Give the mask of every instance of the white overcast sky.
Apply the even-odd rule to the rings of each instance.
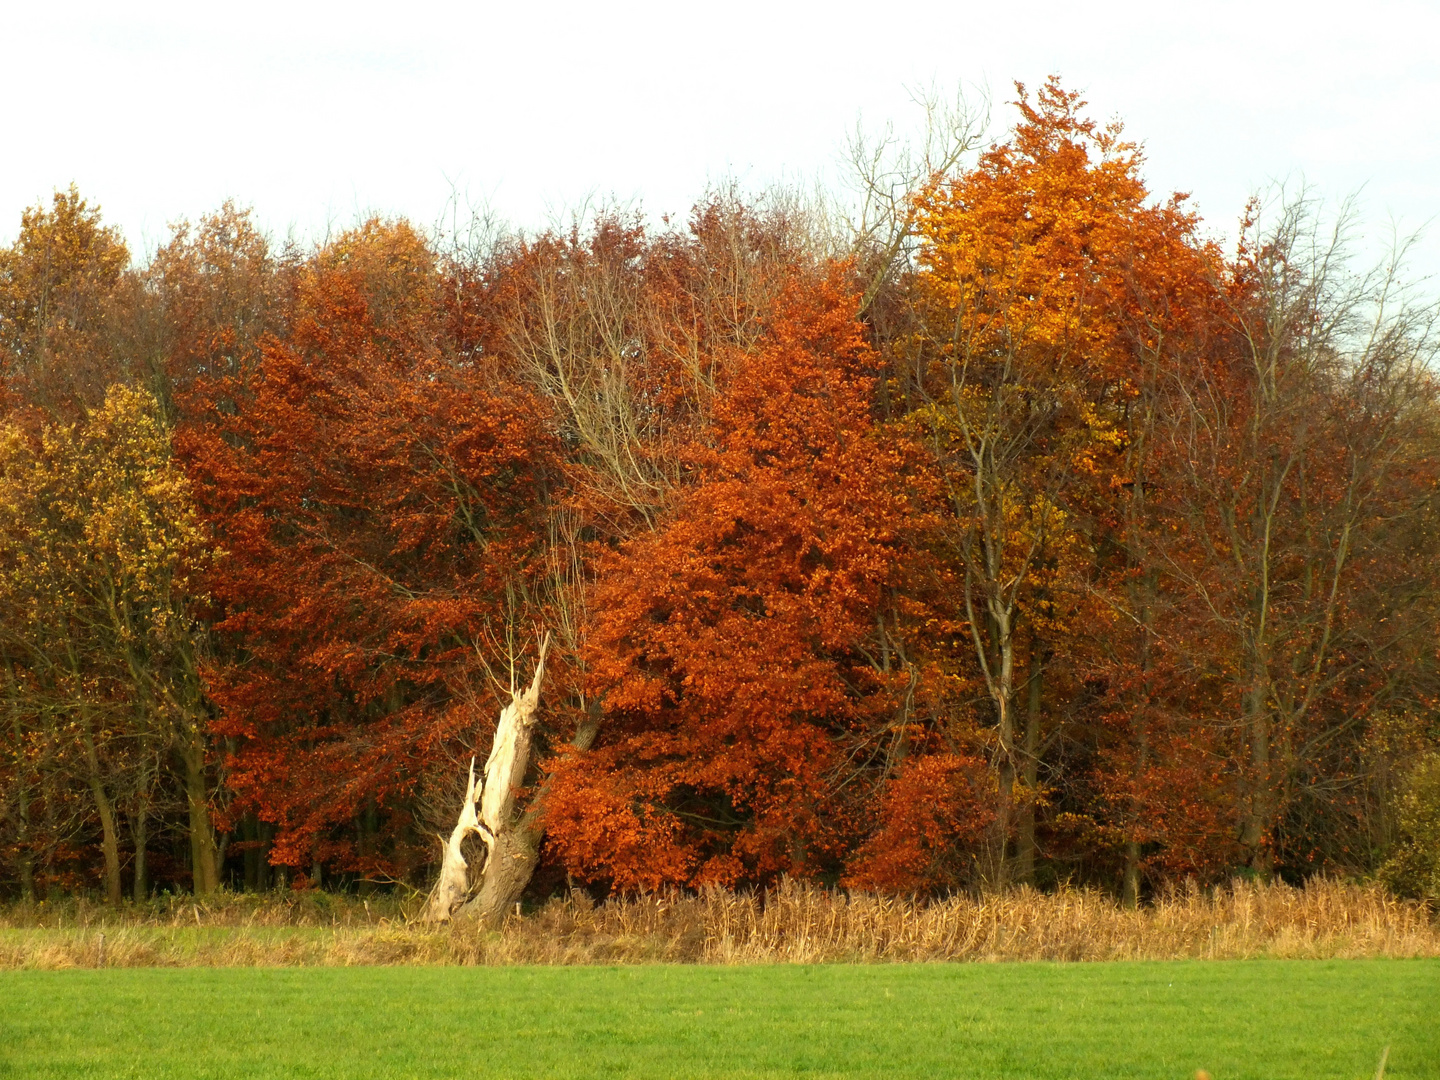
[[[0,239],[13,238],[21,210],[74,180],[141,252],[165,237],[167,222],[212,210],[229,196],[251,206],[269,229],[312,236],[374,210],[433,223],[454,186],[519,225],[536,226],[590,196],[641,202],[649,214],[684,210],[708,183],[731,175],[752,186],[834,173],[847,134],[860,116],[870,126],[916,124],[908,91],[929,84],[989,86],[997,129],[1013,119],[1011,79],[1036,85],[1051,71],[1085,92],[1095,116],[1120,118],[1146,146],[1152,191],[1188,190],[1214,229],[1228,231],[1250,192],[1276,180],[1308,181],[1333,199],[1358,190],[1370,234],[1422,226],[1440,212],[1440,2],[1325,2],[993,2],[732,0],[724,3],[305,3],[46,3],[0,0],[0,94],[10,124],[0,155]],[[1417,270],[1440,272],[1440,220],[1417,252]]]

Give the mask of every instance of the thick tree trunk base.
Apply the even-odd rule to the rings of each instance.
[[[219,886],[219,869],[217,849],[209,812],[205,770],[205,750],[203,739],[198,732],[193,732],[181,749],[188,806],[194,893],[199,896],[214,892]]]
[[[538,836],[531,836],[529,829],[517,828],[506,832],[499,838],[486,864],[479,893],[461,908],[461,915],[476,919],[486,926],[499,926],[520,901],[538,862],[539,851]]]
[[[1131,841],[1126,844],[1126,859],[1122,887],[1122,905],[1131,910],[1138,908],[1140,892],[1140,849],[1137,843]]]

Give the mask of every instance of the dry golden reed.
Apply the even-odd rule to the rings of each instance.
[[[958,897],[931,902],[836,892],[794,882],[762,895],[709,891],[696,895],[650,896],[592,904],[584,896],[552,901],[530,915],[510,917],[499,930],[462,922],[439,930],[409,919],[417,905],[300,893],[262,897],[229,896],[198,902],[180,897],[145,908],[118,911],[90,905],[15,907],[0,915],[0,968],[172,966],[423,965],[702,963],[723,964],[1039,960],[1068,961],[1278,958],[1440,957],[1440,931],[1424,905],[1395,900],[1381,888],[1316,880],[1304,888],[1237,882],[1225,889],[1177,891],[1137,910],[1125,910],[1103,894],[1082,889],[1045,893],[1024,889],[989,897]]]

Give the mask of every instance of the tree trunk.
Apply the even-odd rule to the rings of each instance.
[[[42,802],[44,809],[44,834],[47,840],[43,848],[42,868],[47,884],[47,896],[54,897],[57,893],[55,859],[58,847],[56,839],[60,834],[60,828],[56,816],[58,798],[56,790],[57,773],[52,754],[47,752],[40,771]]]
[[[1153,695],[1151,681],[1153,618],[1151,601],[1158,591],[1159,571],[1151,567],[1132,599],[1139,614],[1137,653],[1142,680],[1140,701],[1132,706],[1130,719],[1132,747],[1135,754],[1129,812],[1129,836],[1125,845],[1125,862],[1122,883],[1122,904],[1132,910],[1138,908],[1141,885],[1141,845],[1138,834],[1145,811],[1141,792],[1145,783],[1150,758],[1149,721]],[[1137,498],[1144,487],[1137,485]]]
[[[1122,885],[1122,904],[1129,909],[1137,909],[1140,896],[1141,872],[1141,845],[1136,835],[1144,810],[1140,790],[1147,769],[1150,750],[1146,718],[1139,708],[1132,713],[1132,738],[1135,746],[1136,758],[1132,779],[1134,787],[1130,800],[1130,834],[1125,846],[1125,864]],[[1148,707],[1149,695],[1147,691],[1143,707]]]
[[[82,714],[80,725],[87,769],[87,779],[102,827],[102,849],[105,865],[105,884],[107,900],[113,906],[120,906],[123,897],[119,856],[118,833],[113,804],[104,786],[98,754],[88,716]]]
[[[243,853],[244,877],[245,888],[252,892],[264,892],[270,887],[270,876],[268,860],[269,830],[253,813],[245,816],[241,824],[242,836],[246,842]]]
[[[485,866],[479,894],[467,904],[464,910],[490,925],[498,925],[520,900],[537,864],[544,833],[541,818],[545,791],[542,787],[518,822],[501,834]],[[570,745],[579,751],[589,750],[599,731],[599,718],[592,715],[579,726]]]
[[[148,823],[147,808],[143,805],[137,810],[131,826],[132,839],[134,846],[134,872],[132,897],[137,904],[146,900],[148,895],[147,841]]]
[[[1140,889],[1140,845],[1132,838],[1125,843],[1125,863],[1122,884],[1122,906],[1131,910],[1138,908]]]
[[[12,665],[6,660],[6,671],[16,769],[17,859],[21,898],[27,905],[35,902],[33,835],[31,816],[30,784],[27,776],[25,746],[27,740],[18,699],[18,691]]]
[[[197,723],[187,718],[180,733],[179,752],[184,768],[185,787],[189,814],[189,832],[191,848],[194,892],[197,896],[207,895],[219,887],[219,871],[216,845],[209,811],[204,740]]]
[[[105,866],[105,881],[107,902],[118,907],[122,902],[123,897],[118,842],[118,834],[113,807],[99,778],[91,774],[90,786],[102,827],[102,847]]]
[[[1010,614],[992,602],[990,606],[991,633],[998,655],[998,671],[987,677],[995,706],[999,749],[995,836],[990,885],[1002,890],[1009,882],[1009,865],[1007,849],[1014,824],[1014,789],[1016,777],[1014,734],[1014,644]]]
[[[241,818],[240,829],[244,841],[242,860],[243,887],[246,892],[258,892],[263,891],[260,881],[261,852],[259,842],[257,823],[254,814],[250,813]]]
[[[466,905],[466,911],[474,914],[486,925],[498,925],[520,900],[538,862],[539,846],[544,831],[534,825],[521,822],[501,833],[489,853],[482,874],[481,886],[477,896]]]
[[[37,898],[35,887],[34,866],[34,855],[31,846],[31,831],[29,815],[28,795],[22,792],[21,796],[20,831],[20,839],[18,861],[21,897],[26,904],[33,904]]]
[[[23,778],[24,761],[17,763],[17,772],[21,773],[17,786],[17,857],[21,898],[28,904],[34,903],[37,899],[35,890],[33,840],[29,786]]]
[[[1038,851],[1036,839],[1036,791],[1038,784],[1038,763],[1043,683],[1042,657],[1038,644],[1032,644],[1028,682],[1028,697],[1022,766],[1021,770],[1027,795],[1018,811],[1015,879],[1024,884],[1033,885],[1035,881],[1035,865]]]
[[[1271,853],[1267,842],[1271,815],[1270,766],[1271,734],[1270,715],[1267,709],[1263,684],[1258,680],[1245,695],[1246,733],[1249,741],[1250,789],[1242,825],[1241,841],[1248,853],[1250,868],[1263,880],[1268,881],[1272,871]]]
[[[462,851],[463,842],[472,832],[482,835],[476,805],[478,793],[475,772],[475,761],[472,756],[466,790],[459,816],[445,849],[441,870],[431,893],[425,918],[431,922],[442,922],[448,920],[452,912],[465,901],[469,890],[466,861]]]
[[[465,838],[472,832],[482,836],[487,852],[481,896],[488,896],[484,883],[501,872],[501,864],[513,863],[513,845],[508,835],[513,831],[516,793],[528,768],[532,738],[549,641],[548,633],[542,643],[530,686],[522,693],[511,683],[511,702],[501,710],[482,781],[475,780],[473,761],[461,810],[445,851],[440,874],[432,894],[426,916],[429,921],[444,922],[468,893],[467,865],[460,848]],[[487,906],[478,904],[479,896],[465,905],[467,912],[492,922],[499,917]]]
[[[136,778],[132,811],[129,816],[131,836],[134,852],[132,895],[135,902],[139,903],[147,899],[149,890],[148,875],[148,833],[149,813],[152,803],[158,763],[151,765],[151,749],[143,739],[140,746],[141,765]]]
[[[373,856],[377,845],[377,838],[379,831],[379,818],[377,805],[371,798],[366,803],[357,823],[359,853],[364,859]],[[356,883],[356,894],[363,898],[375,891],[375,881],[361,876]]]

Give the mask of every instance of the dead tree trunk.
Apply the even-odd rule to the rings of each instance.
[[[457,821],[446,847],[439,876],[431,894],[425,917],[429,922],[442,922],[448,919],[453,911],[465,901],[469,890],[466,861],[462,852],[462,844],[471,832],[480,833],[479,822],[476,806],[477,794],[474,757],[472,757],[465,797]]]
[[[518,903],[538,863],[540,846],[544,833],[541,810],[544,800],[543,786],[520,818],[498,835],[485,868],[479,892],[465,907],[465,911],[488,923],[497,923]],[[579,751],[589,750],[599,731],[599,717],[591,714],[580,724],[570,744]]]
[[[535,860],[526,858],[523,851],[530,846],[516,833],[515,808],[516,794],[528,769],[533,731],[549,640],[548,634],[541,644],[539,658],[529,687],[522,692],[511,685],[511,701],[501,712],[482,780],[477,784],[472,770],[461,811],[446,850],[439,878],[426,913],[427,921],[446,921],[469,892],[467,866],[460,849],[464,839],[472,832],[479,833],[487,848],[479,895],[464,906],[467,913],[496,922],[528,882]],[[525,870],[517,890],[513,882],[524,864]]]

